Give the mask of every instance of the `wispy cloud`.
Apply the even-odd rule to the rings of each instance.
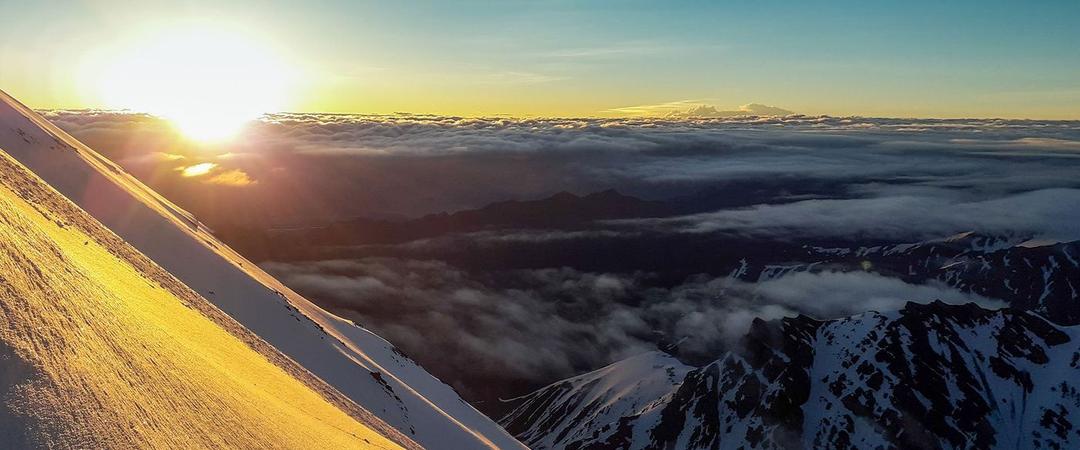
[[[615,45],[584,47],[574,47],[538,53],[539,57],[574,59],[587,59],[610,58],[651,55],[671,51],[677,47],[669,45],[662,45],[652,42],[630,42],[619,45]]]
[[[508,85],[515,84],[539,84],[565,80],[569,77],[556,75],[552,75],[540,73],[519,71],[500,71],[480,76],[476,81],[487,84],[504,84]]]
[[[763,237],[797,240],[812,237],[889,239],[930,238],[971,230],[994,234],[1027,233],[1050,239],[1065,241],[1080,240],[1080,189],[1045,189],[984,200],[965,200],[963,194],[937,190],[910,191],[906,194],[844,199],[815,199],[782,204],[766,205],[661,219],[637,219],[618,221],[623,224],[693,233],[709,233],[724,232]]]
[[[699,42],[681,42],[659,39],[650,40],[633,40],[621,42],[614,42],[598,45],[568,46],[553,50],[536,52],[529,54],[537,58],[564,60],[571,63],[611,61],[622,59],[639,59],[652,56],[691,53],[698,57],[708,54],[713,51],[727,49],[728,45]]]

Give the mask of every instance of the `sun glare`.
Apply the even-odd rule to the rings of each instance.
[[[237,132],[248,122],[267,112],[276,112],[285,107],[292,79],[289,66],[264,43],[239,33],[227,30],[194,27],[150,36],[114,53],[101,77],[100,90],[105,102],[111,106],[153,114],[168,119],[184,136],[201,141],[226,140]]]

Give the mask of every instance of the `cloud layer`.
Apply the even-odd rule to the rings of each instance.
[[[149,156],[159,154],[187,158],[172,161],[173,167],[214,161],[222,171],[239,170],[250,181],[242,191],[217,200],[227,210],[240,205],[256,205],[283,223],[302,215],[414,215],[482,206],[498,200],[539,198],[564,190],[583,193],[611,188],[652,200],[690,195],[715,185],[782,180],[794,186],[827,183],[834,187],[826,196],[860,199],[916,197],[941,202],[975,203],[1037,190],[1080,187],[1075,173],[1080,166],[1080,122],[977,120],[928,120],[813,117],[808,116],[644,119],[547,119],[471,118],[405,115],[387,116],[297,114],[270,115],[250,128],[239,140],[224,147],[203,148],[179,139],[166,124],[149,116],[88,111],[48,113],[51,120],[137,173],[147,173],[164,163]],[[172,191],[195,210],[201,205],[181,197],[207,194],[205,190],[175,186],[201,180],[177,180],[161,176],[145,178],[159,190]],[[280,208],[281,203],[309,205],[297,210]]]
[[[943,192],[920,196],[913,193],[872,198],[807,200],[783,204],[765,205],[669,218],[623,220],[614,223],[636,227],[695,233],[726,232],[758,237],[772,237],[795,240],[811,237],[846,237],[856,240],[861,238],[903,240],[908,239],[929,239],[967,230],[999,235],[1016,234],[1030,234],[1040,238],[1062,241],[1080,240],[1080,189],[1043,189],[984,200],[964,200],[965,195]]]
[[[960,292],[940,284],[914,285],[868,273],[799,273],[753,285],[727,278],[698,277],[672,288],[649,287],[646,274],[587,273],[565,268],[475,274],[439,262],[377,258],[360,260],[337,260],[302,263],[271,263],[264,266],[291,287],[333,305],[341,314],[355,319],[406,350],[421,363],[475,399],[493,400],[493,394],[521,391],[594,368],[627,355],[656,348],[656,342],[685,340],[679,345],[688,356],[707,359],[743,335],[753,317],[771,319],[803,313],[824,319],[870,310],[896,310],[908,301],[926,302],[937,299],[952,303],[976,302],[988,307],[1002,306],[1000,302]]]

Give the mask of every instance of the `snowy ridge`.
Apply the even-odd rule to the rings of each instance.
[[[0,323],[0,445],[9,448],[385,448],[420,448],[408,439],[275,350],[162,269],[13,160],[0,149]]]
[[[354,401],[423,446],[437,448],[524,448],[521,444],[484,415],[459,398],[453,390],[397,351],[391,344],[364,329],[325,311],[293,292],[219,241],[189,214],[164,199],[118,167],[0,91],[0,147],[134,247],[261,338]]]
[[[937,281],[962,291],[1002,300],[1013,307],[1038,313],[1060,324],[1069,325],[1080,324],[1080,241],[1066,242],[1038,239],[1018,235],[996,236],[967,232],[945,238],[919,242],[857,247],[806,244],[797,249],[779,247],[753,254],[733,256],[728,265],[733,268],[731,276],[742,281],[759,282],[803,272],[835,271],[839,272],[868,271],[914,284]]]
[[[986,236],[973,233],[963,233],[947,239],[882,247],[865,252],[855,259],[822,255],[818,263],[825,266],[856,266],[865,260],[875,271],[915,283],[937,280],[960,290],[1006,301],[1010,306],[1039,313],[1059,324],[1080,324],[1080,298],[1076,290],[1080,276],[1080,265],[1074,255],[1080,255],[1080,242],[1044,241],[1012,236],[1004,237]]]
[[[596,432],[595,428],[616,423],[623,417],[647,415],[655,411],[675,392],[682,380],[692,368],[665,353],[654,351],[635,356],[589,373],[550,385],[527,396],[512,401],[522,401],[524,406],[517,408],[501,421],[509,431],[516,434],[533,448],[558,448],[559,443],[594,438]]]
[[[656,391],[652,398],[637,396],[632,401],[651,405],[647,410],[578,425],[578,429],[560,431],[556,439],[540,438],[548,428],[544,411],[571,410],[580,405],[553,403],[545,392],[563,384],[552,385],[531,396],[502,421],[534,448],[679,448],[704,449],[752,447],[759,448],[865,448],[878,446],[908,448],[1076,448],[1080,443],[1080,430],[1072,425],[1080,418],[1080,326],[1058,326],[1035,314],[1011,309],[988,311],[973,305],[933,304],[910,303],[902,310],[886,314],[871,312],[829,322],[800,317],[773,322],[755,321],[740,351],[727,354],[710,364],[688,372],[680,382],[672,383],[673,392]],[[606,378],[621,379],[625,375],[609,369],[619,364],[571,380],[589,380],[594,385],[606,383]],[[581,382],[570,382],[558,399],[586,398],[588,389]],[[617,398],[594,399],[590,402],[617,403]]]

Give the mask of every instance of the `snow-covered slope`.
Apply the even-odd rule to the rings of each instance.
[[[4,153],[0,146],[0,446],[6,448],[384,448],[417,447],[410,440],[356,405],[266,344],[94,220]]]
[[[0,147],[130,244],[251,331],[352,400],[424,446],[434,448],[524,448],[520,443],[489,419],[466,403],[451,389],[373,333],[322,310],[278,282],[216,239],[192,216],[153,192],[114,164],[100,156],[7,95],[0,92]]]
[[[592,372],[550,385],[524,398],[511,400],[524,402],[523,406],[516,409],[504,422],[508,431],[513,432],[533,448],[559,448],[564,443],[595,438],[595,433],[606,425],[618,424],[622,417],[643,416],[665,404],[689,371],[693,369],[667,354],[658,351],[646,353],[620,361]]]
[[[852,249],[849,254],[818,259],[821,265],[826,267],[838,264],[851,266],[865,261],[870,263],[875,271],[917,283],[935,279],[961,290],[1007,301],[1010,306],[1039,313],[1059,324],[1080,324],[1080,241],[1068,242],[1041,241],[1024,238],[981,235],[969,232],[934,241],[916,243]]]
[[[665,385],[650,383],[646,389],[604,390],[598,398],[596,386],[622,383],[626,376],[616,365],[547,387],[529,396],[502,422],[536,449],[651,448],[705,449],[728,448],[1079,448],[1080,392],[1080,326],[1058,326],[1035,314],[1012,309],[989,311],[972,304],[959,306],[937,302],[926,304],[909,303],[903,310],[886,314],[870,313],[825,322],[802,317],[773,322],[755,321],[742,348]],[[624,414],[590,415],[599,418],[567,424],[556,419],[564,411],[581,411],[595,404],[619,404],[624,397],[641,406]],[[663,363],[654,372],[635,376],[662,381]]]

